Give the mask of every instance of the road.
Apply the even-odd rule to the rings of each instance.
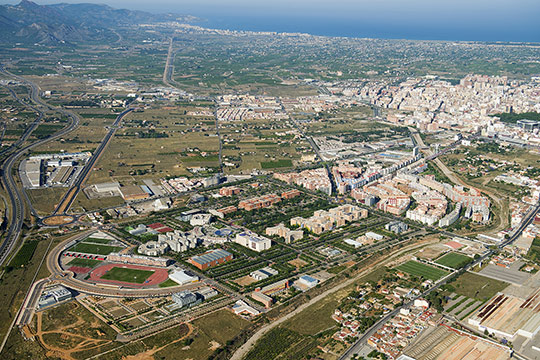
[[[71,187],[66,193],[53,213],[53,215],[59,215],[66,214],[77,195],[82,189],[82,187],[89,176],[91,171],[101,156],[113,137],[119,126],[122,120],[126,115],[134,110],[133,108],[128,108],[119,114],[100,144],[91,157],[86,163]]]
[[[53,107],[42,101],[39,95],[39,87],[34,83],[24,78],[10,73],[2,67],[0,67],[0,72],[30,87],[30,97],[33,102],[43,107],[53,111],[59,112],[69,119],[69,125],[45,139],[37,140],[30,144],[23,147],[14,148],[10,155],[4,161],[1,168],[2,183],[7,193],[10,200],[10,207],[9,226],[4,240],[0,247],[0,266],[4,265],[10,254],[13,250],[22,232],[22,227],[25,215],[25,204],[23,196],[20,191],[13,176],[15,163],[25,154],[30,150],[65,135],[78,127],[79,122],[79,118],[75,113],[62,109]],[[31,127],[31,131],[25,131],[26,138],[20,144],[21,146],[31,133],[39,124],[39,122],[34,122]]]
[[[342,360],[349,359],[360,350],[360,349],[373,334],[379,329],[390,319],[398,313],[401,309],[410,307],[413,301],[411,301],[395,309],[377,322],[356,341],[339,359]],[[509,238],[497,246],[501,249],[518,239],[523,231],[534,219],[536,215],[540,210],[540,202],[532,208],[525,217]],[[445,284],[450,280],[459,275],[459,272],[454,272],[443,279],[431,288],[416,297],[424,297],[441,286]],[[465,271],[477,265],[493,255],[494,251],[490,249],[488,253],[477,259],[465,267]]]
[[[276,320],[262,327],[239,348],[234,353],[230,360],[240,360],[251,350],[252,346],[270,330],[290,319],[312,305],[330,295],[352,284],[362,277],[366,275],[374,270],[373,266],[376,265],[380,266],[393,260],[404,252],[410,251],[412,249],[419,246],[423,246],[426,244],[420,244],[416,243],[400,249],[393,255],[379,261],[381,262],[366,269],[355,276],[337,285],[314,297],[291,312]]]
[[[321,157],[320,152],[318,147],[311,136],[307,136],[299,124],[295,120],[291,115],[290,120],[294,126],[299,132],[309,143],[319,160],[319,162],[323,162],[323,158]],[[323,165],[327,172],[331,185],[331,194],[335,194],[337,190],[337,187],[333,176],[330,168],[327,162],[324,162]]]
[[[163,83],[170,87],[175,87],[171,84],[172,80],[172,76],[174,71],[174,58],[173,43],[173,39],[171,36],[169,43],[168,53],[166,61],[166,63],[163,75]]]

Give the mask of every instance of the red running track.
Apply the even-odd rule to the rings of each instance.
[[[73,266],[68,269],[68,270],[73,272],[77,274],[82,274],[87,273],[93,269],[89,267],[85,267]]]
[[[108,265],[103,265],[97,268],[91,272],[89,280],[99,283],[99,282],[104,283],[112,284],[122,286],[126,286],[140,288],[152,286],[160,284],[168,279],[168,273],[167,269],[150,267],[137,265],[125,264],[106,264]],[[150,271],[155,271],[144,283],[140,284],[120,281],[114,280],[102,279],[101,277],[108,271],[115,267],[124,268],[143,270]]]

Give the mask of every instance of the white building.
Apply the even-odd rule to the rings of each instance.
[[[234,241],[235,242],[254,251],[259,252],[270,249],[271,245],[271,240],[267,238],[254,233],[250,231],[248,231],[237,234]]]
[[[195,275],[190,275],[185,272],[186,271],[180,270],[174,270],[173,272],[169,274],[169,279],[179,284],[179,285],[183,285],[196,282],[199,281],[199,277]]]

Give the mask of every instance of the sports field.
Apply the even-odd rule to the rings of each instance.
[[[81,258],[73,258],[68,264],[69,266],[86,267],[92,268],[96,266],[101,263],[101,260],[97,260]]]
[[[123,248],[121,247],[104,245],[81,242],[75,245],[68,250],[69,251],[77,252],[81,253],[90,254],[107,255],[111,253],[120,251]]]
[[[109,239],[97,238],[90,237],[86,239],[85,238],[84,242],[91,243],[105,244],[106,245],[112,242]]]
[[[405,272],[415,276],[420,276],[427,279],[433,280],[435,281],[448,274],[449,272],[415,261],[411,260],[397,267],[397,269]]]
[[[462,268],[464,266],[471,262],[473,260],[469,257],[458,253],[450,252],[435,261],[438,264],[456,269]]]
[[[143,270],[130,268],[117,267],[113,267],[104,274],[100,279],[119,281],[131,283],[141,284],[145,282],[154,272],[154,271]]]

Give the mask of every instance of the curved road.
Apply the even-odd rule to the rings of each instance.
[[[26,152],[34,148],[65,135],[78,127],[79,122],[79,118],[75,113],[59,108],[53,107],[42,101],[39,96],[39,87],[34,83],[22,77],[10,73],[2,67],[0,67],[0,72],[25,84],[31,88],[30,97],[33,102],[48,109],[59,112],[70,119],[70,124],[58,132],[44,139],[38,140],[24,147],[15,149],[7,158],[2,165],[2,182],[8,194],[11,203],[9,220],[9,227],[6,233],[6,238],[0,246],[0,266],[4,264],[14,248],[21,233],[25,214],[25,204],[22,196],[13,177],[13,166]],[[39,122],[34,122],[31,127],[31,131],[26,130],[23,136],[28,137],[31,133],[39,124]]]
[[[123,118],[129,113],[135,109],[129,108],[119,114],[100,144],[89,160],[84,166],[71,188],[66,193],[53,213],[53,215],[60,215],[66,213],[78,194],[81,190],[84,183],[87,179],[91,171],[110,142]]]

